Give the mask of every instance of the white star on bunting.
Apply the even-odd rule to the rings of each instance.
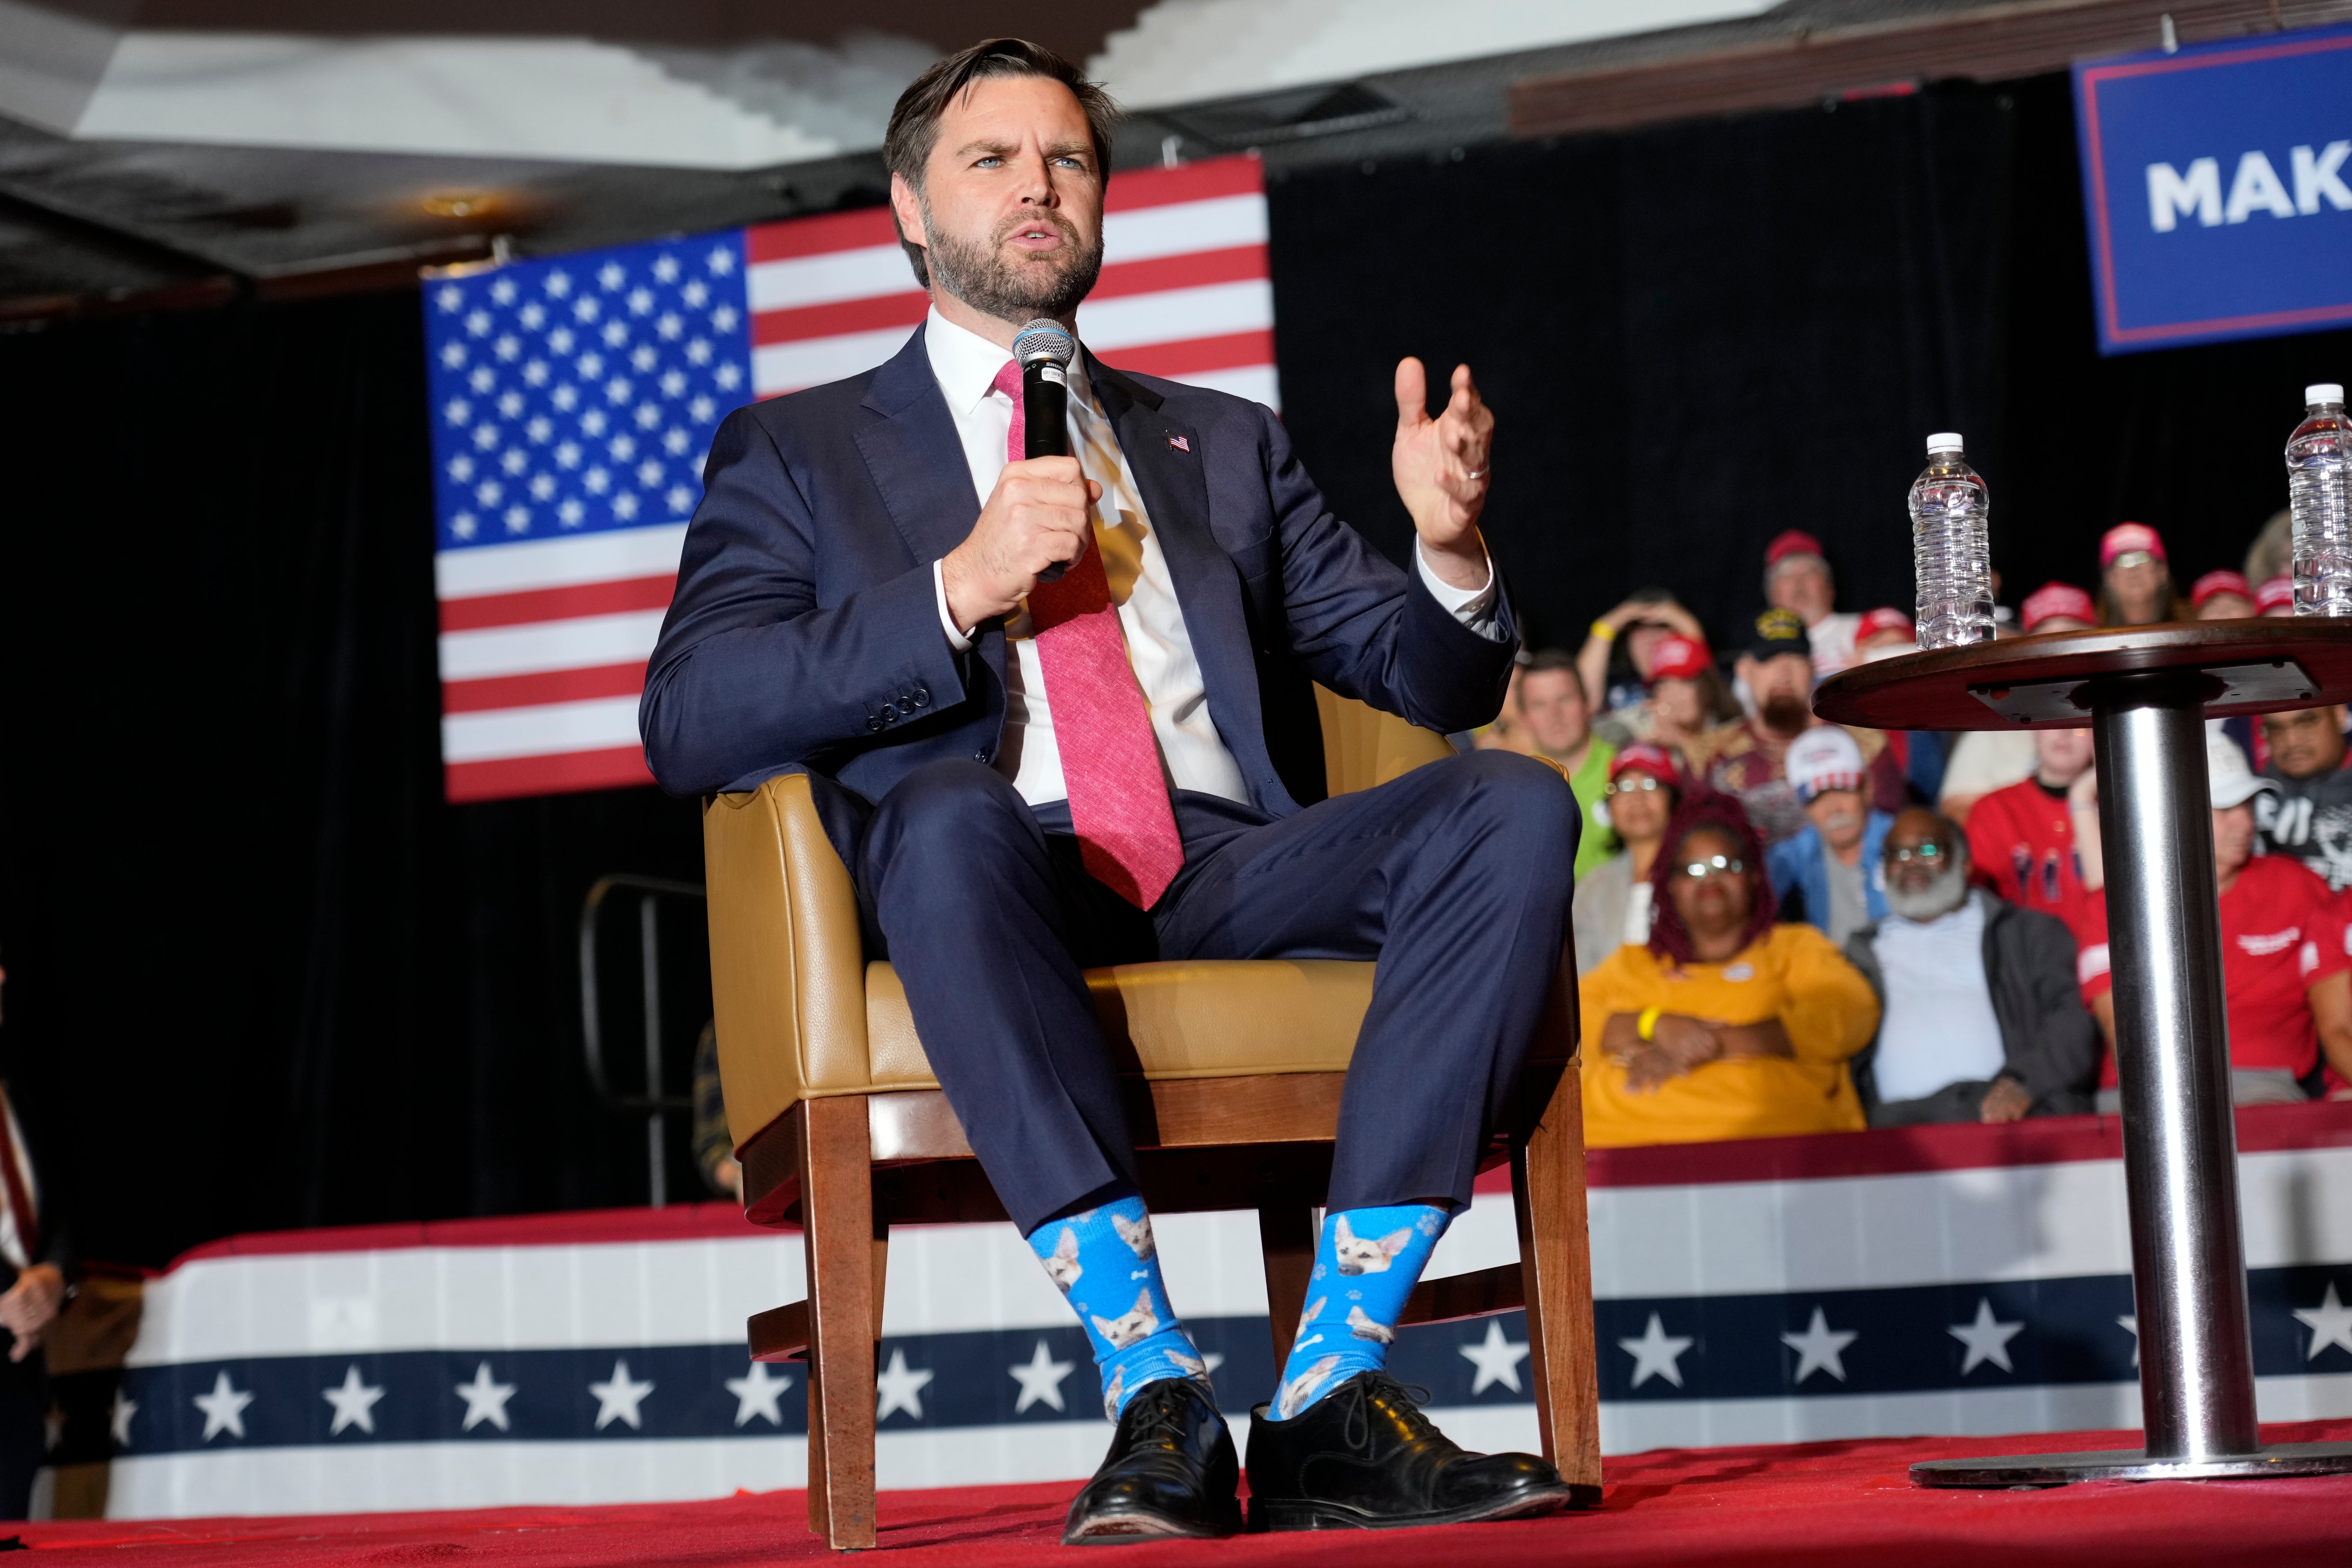
[[[1840,1382],[1846,1381],[1841,1353],[1858,1338],[1858,1331],[1830,1330],[1822,1308],[1815,1306],[1807,1330],[1801,1334],[1784,1332],[1779,1337],[1787,1347],[1799,1351],[1800,1362],[1791,1382],[1801,1384],[1812,1373],[1824,1370]]]
[[[246,1435],[242,1414],[256,1397],[252,1392],[236,1390],[225,1369],[217,1373],[214,1388],[209,1394],[194,1396],[193,1402],[206,1416],[201,1440],[208,1441],[225,1430],[241,1440]]]
[[[790,1376],[771,1376],[767,1363],[754,1361],[745,1376],[724,1380],[724,1386],[739,1399],[734,1425],[741,1428],[756,1415],[780,1428],[783,1423],[779,1403],[781,1395],[792,1386]]]
[[[329,1436],[339,1434],[349,1426],[356,1426],[364,1433],[373,1435],[373,1406],[385,1394],[384,1387],[365,1385],[355,1364],[350,1364],[341,1385],[322,1391],[322,1396],[333,1408],[335,1412]]]
[[[1489,1318],[1486,1323],[1486,1334],[1481,1344],[1458,1346],[1459,1353],[1478,1368],[1471,1392],[1474,1396],[1499,1382],[1515,1393],[1522,1391],[1517,1365],[1530,1353],[1527,1343],[1507,1341],[1498,1320]]]
[[[633,1429],[643,1428],[639,1405],[655,1386],[650,1381],[639,1383],[632,1380],[625,1360],[616,1359],[611,1379],[591,1384],[588,1390],[601,1401],[594,1428],[601,1431],[614,1420],[623,1421]]]
[[[886,1418],[895,1411],[902,1411],[917,1420],[924,1418],[919,1393],[936,1375],[929,1369],[910,1369],[907,1365],[903,1348],[893,1347],[888,1366],[877,1375],[877,1421]]]
[[[467,1408],[460,1431],[468,1431],[480,1423],[488,1422],[501,1431],[509,1430],[509,1421],[506,1407],[507,1402],[517,1391],[517,1385],[494,1381],[488,1361],[479,1362],[474,1379],[469,1383],[455,1385],[454,1392],[466,1402]]]
[[[1618,1346],[1636,1358],[1630,1386],[1638,1388],[1653,1375],[1662,1377],[1677,1388],[1684,1386],[1677,1358],[1696,1342],[1693,1338],[1667,1335],[1664,1330],[1660,1313],[1652,1312],[1643,1337],[1619,1339]]]
[[[1036,1342],[1033,1356],[1027,1363],[1013,1365],[1007,1370],[1022,1389],[1013,1412],[1017,1415],[1042,1402],[1056,1412],[1063,1412],[1066,1407],[1059,1385],[1074,1369],[1075,1363],[1054,1361],[1043,1338]]]
[[[2315,1359],[2323,1350],[2333,1344],[2352,1352],[2352,1308],[2341,1303],[2336,1284],[2331,1280],[2326,1286],[2323,1301],[2317,1309],[2294,1310],[2295,1319],[2314,1331],[2305,1360]]]
[[[2116,1320],[2116,1323],[2134,1336],[2134,1345],[2133,1363],[2136,1368],[2140,1364],[2140,1354],[2137,1338],[2138,1332],[2137,1315],[2119,1315]]]
[[[139,1402],[128,1398],[118,1389],[115,1394],[110,1419],[110,1428],[113,1439],[118,1447],[128,1447],[131,1444],[131,1424],[140,1407]]]
[[[1981,1298],[1972,1323],[1948,1327],[1948,1332],[1968,1348],[1960,1375],[1965,1376],[1981,1363],[1990,1362],[2004,1372],[2014,1372],[2007,1348],[2009,1341],[2024,1330],[2024,1322],[2003,1323],[1996,1321],[1988,1298]]]

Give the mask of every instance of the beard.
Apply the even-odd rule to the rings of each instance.
[[[940,230],[926,202],[923,206],[927,269],[938,286],[978,310],[1017,326],[1035,317],[1066,318],[1095,286],[1103,258],[1100,236],[1090,245],[1083,244],[1076,228],[1057,214],[1045,210],[1019,215],[1000,224],[984,247]],[[1019,228],[1050,226],[1062,237],[1063,248],[1016,263],[1006,258],[1003,242]]]
[[[1759,705],[1759,717],[1769,729],[1780,734],[1795,735],[1809,728],[1813,721],[1810,707],[1803,698],[1786,693],[1776,693]]]
[[[1963,859],[1956,858],[1947,867],[1938,870],[1926,887],[1916,892],[1906,891],[1890,879],[1885,896],[1889,911],[1906,920],[1919,923],[1928,922],[1953,912],[1964,903],[1969,894],[1968,868]]]

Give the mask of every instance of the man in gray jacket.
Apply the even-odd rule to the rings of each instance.
[[[2025,1116],[2087,1112],[2099,1060],[2099,1037],[2076,984],[2074,938],[2055,917],[2008,904],[1981,889],[1970,889],[1967,840],[1955,824],[1923,807],[1898,816],[1882,848],[1888,918],[1853,933],[1844,951],[1877,992],[1884,1009],[1877,1037],[1852,1066],[1872,1127],[1958,1121],[2011,1121]]]

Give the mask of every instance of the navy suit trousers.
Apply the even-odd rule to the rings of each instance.
[[[919,766],[875,804],[854,859],[861,902],[897,967],[931,1065],[1007,1211],[1024,1234],[1138,1172],[1117,1080],[1081,970],[1154,960],[1314,958],[1378,961],[1373,994],[1345,1086],[1328,1204],[1335,1208],[1469,1198],[1477,1158],[1515,1081],[1559,960],[1580,816],[1567,784],[1553,770],[1524,757],[1487,751],[1431,763],[1377,788],[1339,796],[1272,822],[1250,806],[1184,792],[1174,802],[1187,858],[1174,883],[1148,914],[1087,876],[1062,804],[1032,811],[1004,777],[974,761],[940,761]]]

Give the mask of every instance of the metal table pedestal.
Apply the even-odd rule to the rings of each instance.
[[[1880,726],[1907,682],[1930,698],[1966,693],[1962,728],[2091,726],[2095,734],[2105,879],[2146,1448],[1926,1461],[1910,1468],[1915,1483],[1939,1487],[2042,1486],[2076,1480],[2253,1478],[2352,1473],[2352,1443],[2261,1445],[2242,1239],[2204,723],[2206,716],[2341,701],[2338,668],[2352,680],[2352,628],[2302,622],[2248,622],[2065,633],[1891,660],[1825,684],[1815,704],[1823,718]],[[1869,677],[1916,661],[1916,674]]]

